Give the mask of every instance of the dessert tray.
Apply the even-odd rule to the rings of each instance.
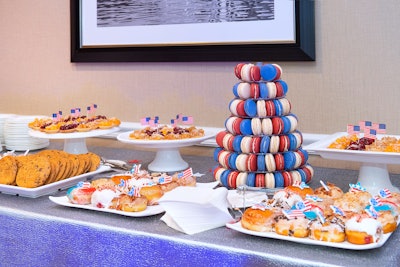
[[[84,181],[96,174],[108,171],[112,168],[108,166],[101,165],[96,171],[90,172],[69,178],[56,182],[45,185],[35,188],[27,188],[9,185],[0,184],[0,193],[8,194],[26,197],[35,198],[42,196],[47,195],[69,188],[74,185],[81,181]]]
[[[28,132],[30,136],[38,138],[53,139],[64,139],[64,151],[73,154],[83,154],[88,152],[86,144],[86,138],[99,136],[108,134],[119,131],[121,129],[118,127],[114,127],[110,129],[103,129],[93,130],[86,132],[59,133],[55,133],[51,134],[38,131],[32,129]]]
[[[110,213],[127,216],[132,217],[143,217],[155,215],[165,212],[164,208],[160,205],[148,206],[146,210],[139,212],[128,212],[117,210],[105,208],[100,208],[90,205],[86,205],[74,204],[69,201],[67,196],[63,196],[59,197],[49,196],[49,199],[54,203],[62,206],[69,207],[77,208],[101,212]],[[212,188],[217,187],[218,182],[214,182],[210,183],[197,183],[197,187]],[[72,186],[75,184],[71,185]]]
[[[399,192],[399,189],[391,183],[387,167],[387,164],[400,164],[400,153],[388,152],[361,151],[353,150],[345,150],[328,148],[329,145],[337,139],[348,134],[345,132],[338,132],[321,140],[304,147],[304,149],[311,153],[315,153],[326,159],[342,160],[353,161],[362,163],[359,171],[358,182],[372,194],[376,194],[381,188],[387,188],[394,192]],[[390,135],[383,135],[399,138],[400,136]],[[377,135],[378,140],[384,136],[382,135]]]
[[[131,132],[125,132],[118,135],[117,138],[120,142],[131,144],[134,146],[138,147],[155,149],[157,150],[155,158],[148,166],[148,170],[156,172],[169,172],[180,171],[185,169],[189,167],[188,163],[182,159],[179,148],[184,147],[195,145],[200,143],[208,139],[215,137],[216,133],[206,132],[203,137],[193,138],[180,139],[176,140],[143,140],[131,139],[129,136]]]
[[[338,243],[315,240],[308,238],[300,238],[288,236],[280,235],[274,232],[259,232],[253,231],[246,229],[241,226],[241,221],[232,224],[230,223],[226,224],[226,227],[233,230],[249,235],[275,239],[284,240],[303,244],[312,245],[331,247],[346,249],[353,250],[367,250],[382,247],[390,237],[392,233],[384,234],[380,240],[376,243],[374,243],[363,245],[358,245],[350,243],[346,241]]]
[[[53,202],[57,204],[62,206],[78,208],[83,209],[96,211],[110,213],[127,216],[132,217],[143,217],[155,215],[165,212],[161,205],[148,206],[146,210],[138,212],[128,212],[112,209],[100,208],[90,205],[84,205],[74,204],[69,201],[67,196],[58,197],[50,196],[49,195],[49,199]]]

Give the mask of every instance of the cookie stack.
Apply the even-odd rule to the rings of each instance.
[[[298,122],[297,116],[291,113],[291,103],[286,97],[288,90],[287,84],[281,79],[282,69],[278,64],[250,64],[240,63],[235,68],[235,76],[241,80],[233,88],[234,99],[228,104],[231,115],[225,122],[225,130],[218,133],[216,137],[217,147],[214,153],[214,159],[218,162],[218,166],[213,171],[215,179],[219,181],[223,186],[232,189],[245,185],[252,187],[263,187],[272,188],[289,186],[296,182],[310,182],[314,173],[313,169],[308,163],[308,153],[302,149],[303,138],[301,132],[297,130]]]

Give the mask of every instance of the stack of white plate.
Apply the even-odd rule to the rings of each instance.
[[[30,150],[35,150],[44,148],[49,146],[49,140],[40,138],[32,137],[28,134],[30,129],[28,126],[29,122],[32,122],[35,118],[39,118],[43,116],[23,116],[20,115],[6,119],[3,130],[5,142],[5,146],[7,150],[23,151]]]
[[[4,129],[5,121],[9,118],[14,117],[17,115],[13,114],[0,114],[0,146],[3,146],[5,143],[4,133]]]

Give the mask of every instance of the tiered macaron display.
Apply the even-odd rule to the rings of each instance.
[[[291,103],[286,97],[288,86],[281,78],[282,70],[280,66],[275,64],[250,64],[241,63],[235,66],[235,76],[241,80],[233,86],[233,93],[235,97],[229,104],[231,115],[225,122],[225,130],[218,133],[216,137],[217,147],[214,153],[214,159],[218,162],[218,166],[214,169],[214,177],[222,183],[225,187],[233,189],[245,185],[253,187],[263,187],[272,188],[289,186],[296,182],[310,182],[314,172],[312,167],[308,163],[308,153],[302,149],[303,138],[301,132],[297,130],[298,120],[296,116],[291,113]]]

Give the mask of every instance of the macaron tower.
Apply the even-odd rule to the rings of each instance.
[[[297,130],[298,122],[297,116],[291,113],[291,104],[286,97],[288,90],[288,85],[280,78],[282,74],[282,68],[276,64],[261,64],[241,63],[235,66],[235,75],[240,81],[233,86],[234,99],[230,101],[229,108],[231,115],[225,122],[225,130],[220,132],[216,136],[217,147],[214,153],[214,158],[218,165],[213,171],[214,177],[224,186],[230,189],[234,189],[240,186],[275,188],[289,186],[296,182],[310,183],[315,170],[308,163],[308,153],[302,149],[303,138],[301,132]]]

